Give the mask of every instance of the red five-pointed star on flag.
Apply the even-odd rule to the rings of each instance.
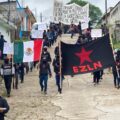
[[[76,56],[80,58],[80,62],[82,65],[85,61],[92,62],[91,58],[90,60],[90,54],[94,51],[90,50],[92,51],[86,51],[85,48],[82,47],[81,52],[79,53],[75,53]]]

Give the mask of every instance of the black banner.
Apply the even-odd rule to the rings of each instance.
[[[80,45],[75,45],[67,44],[62,42],[61,44],[62,58],[62,71],[64,75],[72,75],[79,74],[88,73],[96,71],[110,67],[114,65],[115,63],[113,55],[112,50],[110,43],[109,35],[107,35],[103,37],[98,39],[98,40],[93,41]]]

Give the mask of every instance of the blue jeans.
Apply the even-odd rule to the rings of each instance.
[[[55,75],[56,82],[57,88],[58,86],[58,91],[62,91],[60,90],[62,89],[60,85],[61,83],[60,79],[60,75],[58,74]],[[61,77],[62,83],[64,78],[62,75]]]
[[[41,87],[41,91],[43,91],[43,88],[45,93],[47,90],[47,88],[48,76],[47,74],[43,74],[39,76],[40,80],[39,81]]]

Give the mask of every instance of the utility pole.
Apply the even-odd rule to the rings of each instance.
[[[8,24],[10,20],[10,0],[8,0]]]
[[[40,14],[40,22],[42,22],[43,16],[42,15],[42,11]]]
[[[37,9],[35,7],[35,17],[37,21]]]
[[[26,1],[22,0],[22,7],[23,9],[25,5],[24,2]]]

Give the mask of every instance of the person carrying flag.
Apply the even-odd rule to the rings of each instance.
[[[58,91],[61,95],[62,90],[60,86],[60,74],[61,76],[60,71],[60,65],[59,61],[60,63],[59,56],[58,55],[54,57],[56,58],[53,60],[53,65],[55,74],[56,84],[58,88]]]

